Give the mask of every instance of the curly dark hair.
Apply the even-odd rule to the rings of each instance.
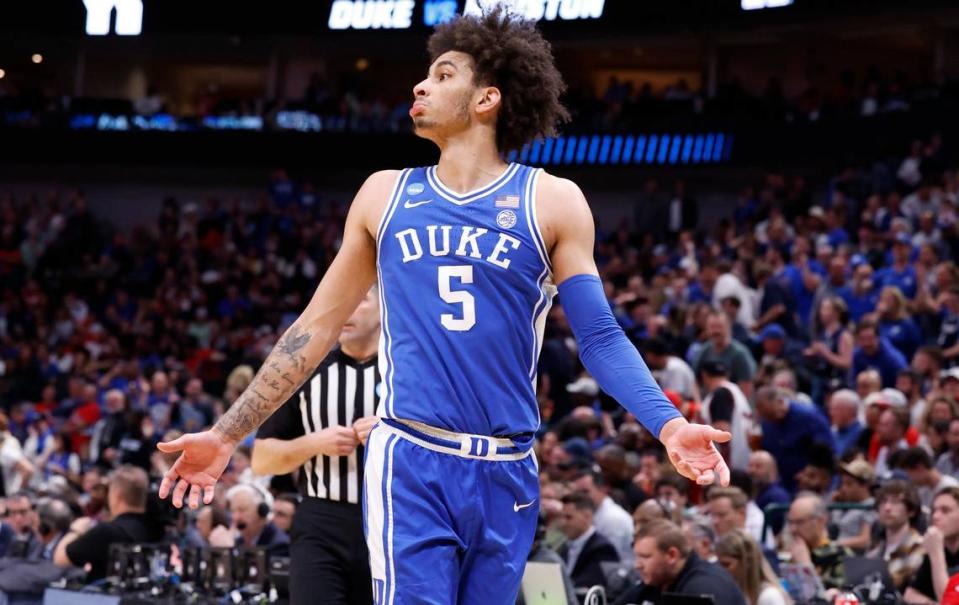
[[[521,150],[523,146],[537,138],[549,137],[557,135],[557,125],[570,119],[569,113],[559,100],[567,87],[554,63],[551,46],[536,28],[533,21],[520,18],[498,5],[479,16],[463,15],[438,26],[428,42],[431,63],[448,51],[458,51],[469,55],[473,60],[474,84],[498,87],[502,94],[496,128],[497,148],[504,153]]]

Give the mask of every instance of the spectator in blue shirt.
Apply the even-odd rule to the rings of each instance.
[[[854,383],[856,376],[865,369],[872,368],[877,370],[881,376],[883,388],[894,388],[898,372],[908,365],[904,356],[884,338],[880,334],[878,325],[874,321],[864,320],[856,326],[856,333],[857,345],[853,354],[853,361],[849,380],[850,384]]]
[[[859,262],[850,261],[854,267],[851,284],[839,289],[838,294],[846,303],[849,311],[850,319],[855,322],[860,321],[864,315],[872,312],[875,308],[878,301],[878,292],[873,278],[874,274],[872,266],[860,257]]]
[[[830,427],[824,416],[815,407],[788,401],[779,390],[772,387],[763,387],[757,391],[755,400],[757,412],[762,420],[762,449],[769,452],[778,462],[783,486],[792,493],[796,487],[795,475],[807,465],[810,448],[814,444],[819,443],[834,451],[834,443]]]
[[[840,458],[850,449],[855,447],[864,428],[863,422],[859,419],[863,412],[863,402],[855,391],[848,389],[842,389],[833,393],[829,400],[828,409],[833,437],[836,445],[836,453]]]
[[[910,300],[915,297],[917,289],[917,280],[915,271],[909,260],[913,250],[911,237],[907,233],[901,232],[894,237],[892,252],[893,260],[892,265],[880,271],[876,276],[877,283],[880,287],[895,286]]]
[[[886,339],[907,359],[911,359],[915,352],[922,342],[922,338],[919,328],[910,315],[907,301],[901,291],[896,286],[887,286],[882,289],[877,307],[877,312],[879,316],[879,334]]]

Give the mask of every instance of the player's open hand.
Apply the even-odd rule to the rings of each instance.
[[[212,430],[199,433],[187,434],[172,441],[157,444],[158,450],[167,453],[183,452],[163,478],[159,490],[159,498],[164,499],[172,492],[172,504],[178,508],[182,507],[187,490],[190,490],[188,503],[191,509],[199,508],[201,492],[204,504],[210,504],[213,500],[216,482],[224,471],[235,449],[235,445],[225,440]]]
[[[670,460],[680,474],[702,485],[707,485],[716,481],[717,477],[721,485],[728,486],[730,478],[729,468],[712,442],[728,442],[731,438],[731,434],[706,425],[696,424],[689,424],[684,421],[680,424],[676,421],[672,421],[663,428],[661,435]],[[669,426],[675,422],[678,426]]]

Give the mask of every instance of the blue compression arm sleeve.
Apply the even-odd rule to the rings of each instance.
[[[639,420],[657,438],[662,428],[668,421],[681,416],[679,410],[667,399],[635,347],[628,339],[614,317],[605,296],[601,281],[596,275],[580,274],[567,279],[559,287],[560,301],[578,344],[582,362],[601,387]]]

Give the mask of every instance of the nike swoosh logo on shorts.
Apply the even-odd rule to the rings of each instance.
[[[416,202],[412,202],[408,199],[404,204],[404,208],[412,208],[433,202],[430,198],[429,200],[425,200]]]
[[[535,499],[533,500],[528,503],[520,505],[519,503],[515,502],[514,503],[514,512],[518,512],[523,509],[527,508],[531,506],[536,502]]]

